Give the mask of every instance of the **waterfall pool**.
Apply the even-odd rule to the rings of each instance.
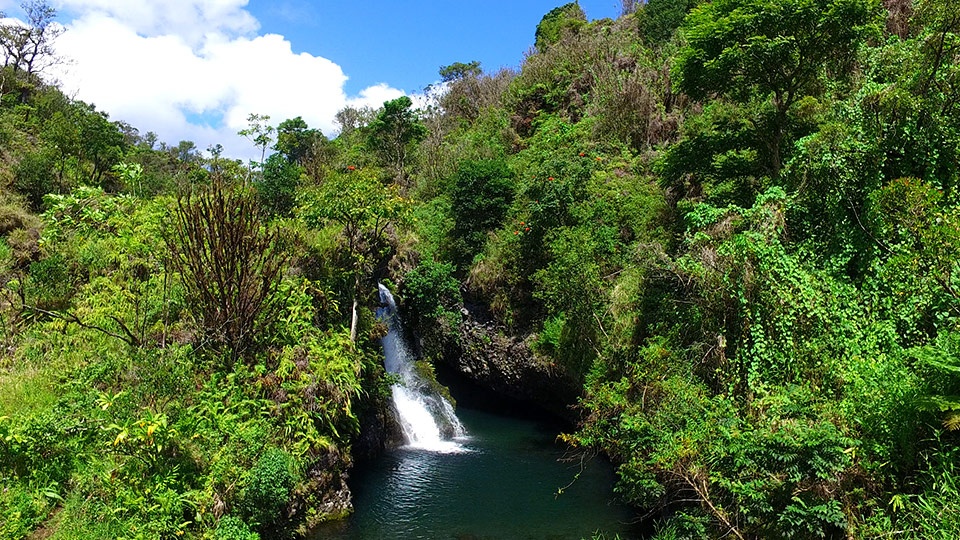
[[[387,287],[378,286],[382,305],[377,316],[388,323],[388,334],[382,339],[385,369],[400,379],[392,388],[393,403],[407,444],[355,469],[351,482],[355,511],[349,519],[321,526],[310,538],[350,540],[399,539],[507,540],[520,539],[640,538],[631,523],[635,516],[628,508],[613,501],[614,474],[609,464],[598,458],[590,459],[571,453],[555,440],[563,428],[545,416],[531,412],[530,406],[515,404],[469,385],[452,374],[446,384],[461,402],[457,411],[417,374],[403,334],[394,299]]]
[[[462,402],[456,410],[469,435],[461,444],[464,452],[446,453],[406,448],[397,449],[355,470],[350,484],[354,494],[355,514],[342,522],[325,525],[315,532],[313,539],[459,539],[523,539],[640,538],[638,527],[630,524],[636,515],[615,501],[612,489],[614,474],[610,465],[598,457],[581,464],[579,457],[565,454],[565,448],[554,440],[561,427],[544,418],[500,414],[466,406]]]

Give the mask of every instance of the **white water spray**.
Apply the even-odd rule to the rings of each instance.
[[[379,291],[382,307],[377,310],[377,316],[388,324],[388,334],[383,337],[384,363],[387,372],[398,376],[400,381],[392,386],[392,397],[408,447],[437,452],[461,452],[466,450],[455,440],[465,436],[465,429],[457,417],[451,404],[434,390],[417,372],[402,335],[402,330],[396,312],[396,306],[393,296],[385,286],[379,284]]]

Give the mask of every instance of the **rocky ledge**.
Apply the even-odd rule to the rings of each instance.
[[[500,395],[534,404],[570,422],[576,422],[576,414],[572,407],[579,395],[579,385],[552,362],[535,354],[530,345],[533,336],[523,339],[509,335],[504,328],[493,322],[477,320],[468,310],[464,309],[457,340],[447,340],[440,360],[473,382]]]

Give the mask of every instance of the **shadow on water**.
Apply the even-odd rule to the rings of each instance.
[[[320,527],[311,538],[358,539],[402,538],[457,539],[580,539],[602,533],[604,538],[641,538],[639,528],[630,524],[636,514],[616,502],[612,488],[615,479],[612,467],[600,457],[582,461],[578,456],[568,455],[564,447],[556,442],[557,434],[567,428],[547,415],[448,379],[447,383],[458,400],[457,412],[469,435],[460,442],[465,451],[456,454],[399,448],[355,471],[350,484],[354,494],[355,514],[345,521]]]

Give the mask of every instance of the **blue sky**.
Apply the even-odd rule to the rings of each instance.
[[[284,34],[298,49],[327,58],[342,66],[349,78],[347,85],[348,93],[355,93],[368,86],[382,82],[409,92],[417,91],[436,80],[438,67],[456,62],[480,61],[485,70],[495,71],[501,67],[517,67],[525,52],[533,45],[536,26],[544,14],[565,2],[561,0],[551,1],[493,0],[469,2],[456,2],[436,0],[409,2],[390,2],[382,0],[309,2],[300,0],[285,0],[278,2],[251,1],[248,8],[261,24],[261,31]],[[579,3],[590,19],[619,16],[620,4],[611,0],[584,0]]]
[[[297,115],[329,136],[336,135],[335,113],[346,106],[378,108],[386,100],[417,93],[438,79],[439,66],[477,60],[490,73],[502,67],[518,67],[533,42],[536,26],[544,14],[561,4],[563,0],[456,2],[429,0],[415,2],[259,0],[49,0],[58,9],[65,31],[55,44],[59,53],[71,61],[45,75],[57,79],[65,92],[145,132],[157,132],[160,140],[174,145],[181,140],[191,140],[201,149],[221,143],[229,156],[248,157],[258,155],[254,146],[237,135],[252,113],[269,115],[273,125]],[[583,0],[579,3],[590,19],[618,16],[621,4],[612,0]],[[0,0],[0,8],[13,18],[19,16],[18,0]]]

